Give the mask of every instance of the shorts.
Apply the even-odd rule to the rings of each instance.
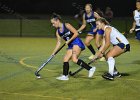
[[[125,49],[125,52],[130,51],[130,44],[125,45],[124,43],[118,43],[117,46],[118,46],[122,49]],[[115,45],[114,44],[114,46],[115,46]]]
[[[136,31],[136,39],[140,40],[140,30],[138,31]]]
[[[102,30],[98,30],[95,32],[92,31],[97,27],[92,27],[88,33],[88,34],[95,35],[97,34],[102,35],[104,34],[104,31]]]
[[[81,49],[82,50],[86,49],[85,48],[85,46],[82,41],[78,36],[77,38],[75,38],[72,42],[68,44],[68,48],[66,49],[72,49],[74,45],[78,45]]]
[[[97,30],[97,34],[102,35],[104,34],[104,31],[102,30]]]
[[[136,26],[135,30],[136,32],[136,39],[140,40],[140,26]]]

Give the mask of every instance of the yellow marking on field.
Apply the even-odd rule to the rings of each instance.
[[[37,66],[33,66],[25,63],[24,61],[32,57],[25,57],[23,58],[18,62],[21,64],[21,65],[32,68],[37,69],[38,67]],[[132,81],[136,81],[140,82],[140,80],[136,79],[123,79],[125,80]],[[46,70],[52,72],[56,72],[52,70],[49,70],[45,68],[45,69],[42,70]],[[101,79],[101,76],[94,76],[99,78],[100,77]],[[79,77],[84,77],[85,78],[87,76],[81,76]],[[121,77],[120,79],[122,79]]]
[[[18,62],[22,65],[30,68],[38,69],[37,68],[39,67],[31,65],[25,63],[24,61],[32,57],[25,57],[23,58]],[[53,70],[43,69],[44,70],[50,71],[51,72],[55,72]]]
[[[43,98],[52,98],[62,100],[72,100],[72,98],[58,97],[52,96],[48,96],[35,94],[28,94],[20,93],[16,93],[4,92],[0,92],[0,94],[14,95],[28,96],[38,97]]]

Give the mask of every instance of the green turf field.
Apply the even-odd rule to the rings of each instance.
[[[134,39],[129,39],[131,46],[131,52],[122,55],[116,59],[117,67],[120,72],[124,75],[120,78],[116,78],[115,81],[110,81],[104,80],[101,76],[108,68],[106,62],[101,62],[97,61],[92,65],[97,67],[95,75],[92,79],[87,78],[88,73],[85,69],[79,73],[74,77],[70,77],[70,81],[59,81],[55,78],[60,75],[62,71],[62,62],[63,58],[66,48],[59,52],[57,56],[39,73],[42,75],[42,79],[36,79],[34,73],[39,66],[48,58],[54,49],[56,40],[53,38],[2,38],[1,36],[0,41],[0,100],[140,100],[140,42]],[[89,63],[88,57],[90,53],[87,49],[81,54],[80,58]],[[74,71],[79,67],[75,64],[71,62],[70,65],[70,70]]]

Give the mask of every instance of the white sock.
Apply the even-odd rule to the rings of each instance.
[[[117,74],[119,72],[116,71],[115,70],[113,74]]]
[[[115,66],[114,69],[114,73],[112,74],[117,74],[118,72]]]
[[[107,63],[108,61],[109,70],[109,72],[113,77],[115,63],[115,59],[113,57],[109,57]]]

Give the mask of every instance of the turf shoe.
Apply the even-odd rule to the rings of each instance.
[[[114,80],[114,76],[113,76],[109,73],[104,73],[106,74],[102,75],[103,78],[109,80]]]
[[[93,76],[96,69],[96,67],[92,67],[89,71],[89,73],[88,77],[91,78]]]
[[[62,75],[58,77],[55,79],[61,80],[65,80],[63,81],[69,80],[68,76]]]
[[[119,77],[117,78],[121,77],[121,74],[119,72],[113,74],[114,77]]]

